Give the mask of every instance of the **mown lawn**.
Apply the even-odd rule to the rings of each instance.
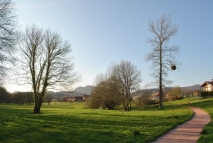
[[[154,106],[145,111],[139,111],[135,110],[130,112],[126,112],[122,110],[113,111],[97,109],[95,110],[83,108],[84,103],[63,103],[53,104],[49,105],[42,105],[42,114],[32,114],[33,105],[0,105],[0,142],[5,143],[11,142],[16,143],[23,143],[27,142],[36,143],[66,143],[96,143],[146,143],[152,141],[172,128],[181,123],[191,118],[193,114],[191,110],[184,107],[178,106],[174,103],[168,104],[170,103],[165,104],[164,109],[160,111]],[[182,100],[183,103],[186,100]]]
[[[212,120],[213,118],[213,98],[207,98],[209,99],[200,100],[199,102],[195,102],[188,105],[192,106],[197,107],[202,109],[208,113],[211,117]],[[211,122],[207,125],[202,133],[200,139],[199,137],[198,143],[213,143],[213,122],[211,119]]]

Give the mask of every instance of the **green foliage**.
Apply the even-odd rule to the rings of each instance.
[[[159,110],[151,107],[148,111],[138,111],[134,110],[131,112],[126,112],[122,110],[113,110],[87,109],[83,109],[85,103],[51,103],[51,105],[46,104],[42,104],[43,110],[42,114],[32,114],[32,109],[33,105],[0,105],[0,142],[12,142],[21,143],[25,142],[44,143],[48,142],[55,143],[61,142],[66,143],[74,142],[77,143],[92,143],[96,142],[109,143],[128,143],[132,142],[137,143],[145,143],[153,141],[156,138],[181,123],[191,118],[193,114],[191,110],[187,108],[167,106],[164,106],[164,110],[159,111]]]
[[[200,93],[201,97],[205,98],[208,97],[213,96],[213,92],[211,91],[212,92],[203,91],[201,92]]]
[[[136,107],[140,110],[143,110],[146,106],[150,104],[150,100],[149,99],[150,95],[148,94],[143,94],[143,95],[137,98],[135,102]]]
[[[207,134],[207,130],[205,129],[203,129],[201,133],[202,134]]]

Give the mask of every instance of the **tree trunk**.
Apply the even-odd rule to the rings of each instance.
[[[36,114],[39,114],[40,113],[40,109],[43,101],[41,97],[40,97],[37,102],[37,103],[34,104],[34,112],[32,113]]]
[[[131,111],[131,94],[130,92],[129,99],[129,111]]]
[[[159,83],[160,81],[159,86],[159,98],[160,96],[159,104],[159,108],[161,111],[162,107],[162,98],[163,94],[162,87],[162,43],[160,46],[160,70]]]
[[[128,103],[125,99],[123,106],[124,104],[124,110],[127,111],[128,111]]]
[[[40,108],[38,106],[34,106],[34,112],[32,113],[37,114],[41,113],[40,112]]]

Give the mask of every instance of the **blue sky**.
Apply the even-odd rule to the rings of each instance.
[[[147,39],[153,37],[148,30],[148,24],[149,20],[156,21],[164,14],[171,15],[173,23],[179,25],[179,32],[170,40],[169,45],[176,45],[180,46],[180,51],[177,57],[181,65],[178,70],[169,73],[168,79],[174,80],[172,86],[188,86],[196,84],[202,84],[204,81],[212,79],[213,63],[212,53],[213,49],[213,2],[212,0],[188,0],[184,1],[176,0],[53,0],[17,0],[16,4],[19,26],[24,30],[26,26],[34,24],[45,29],[48,28],[59,33],[64,39],[69,41],[72,46],[72,56],[74,57],[75,69],[82,75],[83,81],[73,86],[75,87],[80,86],[92,85],[97,74],[105,72],[110,63],[114,62],[118,62],[122,60],[128,60],[135,64],[141,72],[142,83],[140,88],[154,80],[150,75],[151,71],[150,68],[151,64],[145,60],[145,56],[150,52],[152,46],[147,43]],[[20,87],[10,85],[8,91],[27,89],[26,87]]]

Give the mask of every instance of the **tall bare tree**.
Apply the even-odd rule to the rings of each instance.
[[[26,83],[30,84],[32,87],[34,99],[34,113],[40,113],[40,109],[43,101],[43,98],[46,92],[47,88],[52,88],[56,89],[67,88],[73,84],[78,81],[79,77],[77,73],[72,70],[74,70],[74,66],[71,55],[71,46],[67,41],[63,41],[59,34],[55,33],[50,30],[45,31],[35,26],[27,27],[19,46],[21,50],[21,60],[20,58],[22,69],[23,67],[24,74],[22,74],[22,80]]]
[[[152,66],[153,71],[152,75],[155,79],[154,83],[159,86],[160,101],[159,102],[159,109],[163,109],[162,108],[163,87],[167,84],[169,84],[172,82],[166,78],[171,65],[177,64],[177,62],[175,58],[175,56],[179,51],[179,47],[177,46],[169,46],[167,45],[170,40],[171,37],[175,35],[178,31],[178,26],[172,23],[171,18],[170,16],[164,15],[155,23],[152,21],[149,22],[149,31],[153,34],[153,38],[151,38],[147,41],[152,45],[152,52],[148,54],[146,58],[148,61],[152,61]]]
[[[8,65],[13,61],[12,54],[15,50],[15,46],[17,38],[16,29],[16,17],[17,17],[15,13],[14,4],[15,3],[10,0],[0,0],[0,83],[1,85],[4,81],[5,76],[6,77],[9,66]]]
[[[119,79],[120,83],[122,86],[122,90],[124,97],[124,102],[123,104],[125,111],[130,111],[131,109],[131,102],[132,98],[131,95],[131,91],[137,89],[141,81],[140,75],[140,71],[138,71],[136,66],[129,61],[124,61],[123,59],[120,63],[116,64],[114,70],[115,68],[115,77]]]

